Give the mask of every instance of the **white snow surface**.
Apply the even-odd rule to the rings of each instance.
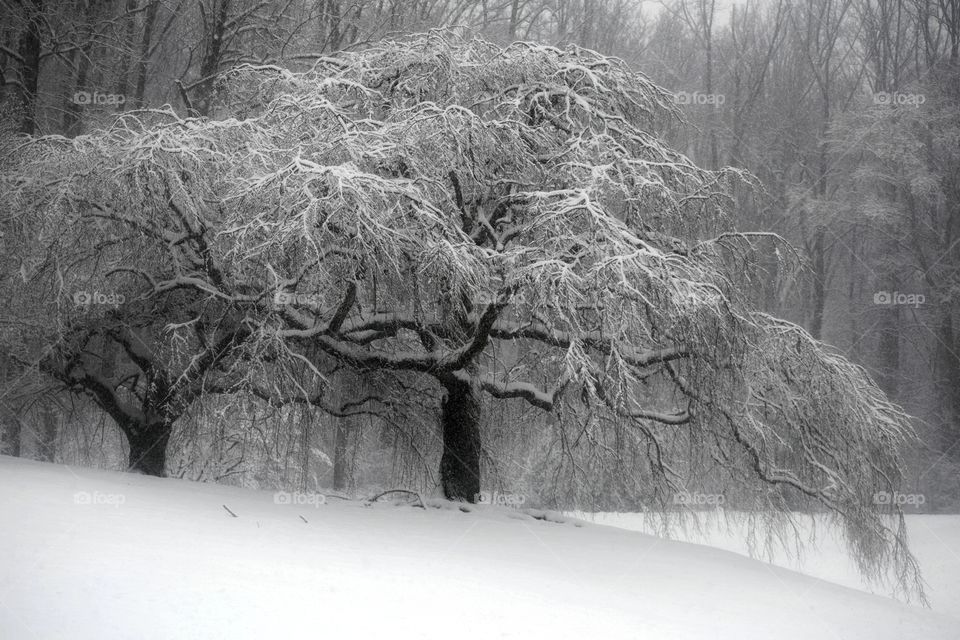
[[[749,556],[758,556],[774,564],[846,586],[881,595],[891,595],[894,591],[892,584],[869,583],[857,570],[855,563],[848,555],[839,532],[822,518],[818,518],[815,528],[806,516],[800,518],[800,538],[807,542],[801,555],[774,546],[767,555],[763,549],[751,549],[747,542],[746,527],[735,519],[725,519],[720,512],[705,511],[697,515],[700,526],[676,530],[672,534],[674,539],[703,544]],[[925,584],[925,593],[933,610],[957,618],[957,637],[960,637],[960,515],[907,514],[906,518],[910,550],[919,562]],[[591,513],[579,515],[589,522],[649,533],[656,532],[657,521],[642,513]]]
[[[544,521],[506,507],[471,507],[468,513],[449,503],[428,500],[428,508],[331,500],[316,506],[276,504],[273,493],[69,467],[0,457],[0,636],[3,640],[324,638],[347,639],[443,638],[736,639],[936,640],[960,638],[960,620],[706,546],[666,540],[636,532],[558,517],[561,522]]]

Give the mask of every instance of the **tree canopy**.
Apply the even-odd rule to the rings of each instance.
[[[751,310],[746,289],[757,274],[753,243],[779,239],[738,233],[729,222],[731,185],[751,178],[735,169],[704,170],[664,143],[657,132],[679,117],[670,95],[620,60],[572,46],[566,49],[520,42],[504,47],[434,31],[324,58],[303,74],[272,66],[240,66],[220,79],[210,118],[181,118],[170,109],[126,112],[109,129],[74,138],[46,137],[19,142],[2,162],[2,200],[23,272],[5,283],[17,299],[30,299],[16,335],[5,340],[20,362],[87,394],[120,424],[132,417],[129,439],[148,433],[144,447],[163,446],[175,420],[206,392],[250,393],[277,403],[308,401],[335,413],[322,394],[338,366],[427,384],[441,398],[441,484],[447,497],[472,501],[479,490],[484,427],[480,398],[517,401],[555,416],[541,454],[566,487],[589,486],[595,474],[617,474],[620,489],[666,511],[683,491],[722,487],[742,508],[783,512],[799,500],[810,500],[839,518],[865,571],[877,571],[891,560],[904,581],[916,578],[897,506],[874,501],[876,491],[894,491],[901,481],[898,446],[911,435],[907,416],[887,399],[866,373],[795,325]],[[100,374],[94,338],[118,343],[124,363],[109,377]],[[78,290],[121,294],[122,305],[77,307],[73,299]]]

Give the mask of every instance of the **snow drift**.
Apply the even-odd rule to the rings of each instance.
[[[719,550],[554,516],[496,507],[459,507],[451,503],[428,502],[427,508],[318,499],[276,504],[273,493],[53,465],[0,457],[0,637],[6,639],[120,639],[333,637],[338,638],[533,638],[770,639],[840,638],[847,640],[954,639],[960,637],[958,620]]]

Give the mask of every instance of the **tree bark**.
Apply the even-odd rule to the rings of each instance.
[[[520,0],[512,0],[509,24],[508,29],[508,36],[511,42],[515,41],[517,37],[517,32],[519,24],[520,10]]]
[[[474,390],[469,383],[451,377],[443,382],[446,394],[441,407],[441,421],[443,444],[443,452],[440,465],[440,475],[443,492],[447,499],[475,503],[480,490],[480,434],[479,430],[480,406]]]
[[[42,413],[42,423],[39,444],[39,456],[40,460],[48,462],[55,462],[58,431],[58,416],[56,411],[50,407],[46,407]]]
[[[825,228],[821,225],[816,228],[812,249],[812,259],[813,275],[811,304],[812,308],[810,331],[811,336],[818,340],[822,339],[823,320],[826,301],[826,267]]]
[[[130,77],[135,55],[134,51],[135,47],[136,26],[135,13],[137,9],[137,0],[126,0],[123,10],[124,14],[124,26],[123,45],[120,49],[121,61],[118,73],[115,93],[125,97],[124,102],[117,105],[116,111],[124,111],[127,106],[127,100],[130,84]]]
[[[953,316],[948,310],[942,314],[937,333],[937,346],[935,358],[935,382],[940,396],[941,418],[938,427],[941,451],[948,452],[952,459],[960,459],[960,449],[957,445],[960,438],[960,429],[957,424],[960,418],[960,361],[955,353],[957,344],[953,327]]]
[[[165,477],[166,459],[167,448],[172,431],[172,423],[160,421],[127,433],[129,448],[129,470],[157,477]]]
[[[334,455],[333,486],[334,490],[343,490],[348,487],[349,479],[349,470],[347,456],[347,446],[349,434],[347,419],[337,419],[335,429]]]
[[[37,124],[37,102],[41,46],[40,31],[41,17],[43,10],[43,0],[34,0],[26,5],[28,16],[27,28],[20,37],[18,48],[18,52],[22,60],[20,79],[21,85],[21,95],[24,111],[20,126],[20,132],[31,135],[36,132]]]
[[[142,108],[144,104],[145,89],[151,49],[153,30],[159,5],[159,0],[153,0],[148,6],[145,18],[142,37],[139,57],[137,61],[137,75],[134,99],[134,104],[135,108]]]
[[[89,68],[89,56],[86,52],[80,51],[74,92],[67,96],[64,110],[62,126],[66,137],[75,137],[83,133],[82,108],[74,99],[77,93],[87,91]],[[74,51],[71,55],[71,62],[76,60],[78,52]]]
[[[341,24],[341,8],[338,0],[326,0],[323,10],[324,14],[325,32],[324,36],[325,38],[324,49],[331,52],[340,50],[342,37]]]
[[[20,457],[22,452],[21,444],[22,436],[22,425],[16,416],[6,415],[0,414],[3,418],[3,437],[4,449],[1,453],[14,457]]]
[[[878,328],[879,336],[878,346],[879,364],[879,370],[878,384],[887,396],[895,402],[898,398],[900,373],[900,336],[901,332],[900,321],[900,309],[898,305],[893,304],[880,309],[881,317]],[[890,294],[895,295],[898,290],[899,278],[892,277],[887,281],[890,286]]]
[[[22,426],[18,418],[4,403],[0,402],[0,446],[0,453],[20,458],[21,452],[21,442]],[[8,377],[9,363],[7,359],[0,357],[0,392],[5,392]]]
[[[203,117],[207,117],[210,113],[213,105],[213,98],[215,82],[215,75],[219,69],[222,62],[229,19],[230,0],[221,0],[220,4],[216,5],[215,16],[211,16],[211,22],[208,30],[204,37],[205,52],[199,70],[200,82],[196,89],[196,96],[192,102],[196,106],[194,115]]]

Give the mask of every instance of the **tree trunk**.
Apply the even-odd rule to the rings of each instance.
[[[193,101],[196,113],[191,115],[206,117],[211,113],[214,98],[215,76],[221,65],[227,32],[229,17],[230,1],[222,0],[219,6],[215,17],[209,26],[209,30],[204,36],[205,51],[199,71],[200,83],[196,88],[196,97]]]
[[[827,275],[826,270],[825,228],[819,225],[815,232],[812,250],[812,265],[813,269],[812,296],[811,302],[812,308],[810,331],[811,336],[818,340],[822,339],[823,320],[826,301],[826,291],[825,287]]]
[[[125,100],[116,106],[116,111],[124,111],[127,105],[127,98],[129,93],[131,69],[134,62],[135,53],[133,53],[135,48],[136,26],[135,13],[137,9],[137,0],[126,0],[123,10],[124,14],[123,18],[124,26],[123,46],[129,49],[129,53],[121,49],[121,57],[120,68],[117,75],[116,94],[124,96]]]
[[[878,385],[891,400],[897,401],[899,392],[900,366],[900,308],[895,302],[891,305],[883,307],[880,311],[882,315],[878,326],[879,338],[878,344],[879,366]],[[898,290],[899,279],[893,278],[888,281],[892,286],[889,293],[894,296]]]
[[[336,419],[334,451],[333,488],[336,490],[343,490],[347,488],[349,483],[349,466],[347,456],[347,448],[349,433],[348,418]]]
[[[137,63],[137,76],[134,100],[134,106],[139,109],[143,107],[144,101],[147,73],[151,48],[152,35],[159,4],[159,0],[153,0],[148,6],[145,18],[141,43],[140,54]]]
[[[162,421],[146,425],[135,431],[128,432],[129,456],[129,470],[152,476],[165,477],[166,458],[167,448],[172,431],[172,424]]]
[[[323,11],[326,30],[325,35],[325,45],[324,50],[333,52],[340,50],[342,37],[341,26],[341,8],[338,0],[326,0]]]
[[[879,386],[891,400],[895,400],[898,392],[898,370],[897,365],[899,361],[899,337],[895,332],[895,327],[899,324],[898,319],[899,314],[897,309],[891,309],[884,312],[887,316],[883,324],[885,325],[881,330],[879,350],[882,362],[879,381]]]
[[[24,110],[20,125],[20,132],[31,135],[36,132],[37,124],[37,102],[41,47],[40,28],[43,5],[42,0],[34,0],[26,5],[28,17],[26,28],[20,38],[18,45],[18,53],[22,59],[20,79],[21,98]]]
[[[511,42],[515,41],[517,37],[517,30],[519,25],[520,7],[520,0],[512,0],[509,24],[508,29],[508,35]]]
[[[50,407],[46,407],[42,413],[42,426],[39,441],[39,456],[40,460],[48,462],[55,462],[58,431],[58,416],[56,411]]]
[[[0,408],[0,422],[3,428],[2,437],[3,450],[0,453],[14,457],[21,457],[22,424],[17,417],[5,409]]]
[[[704,22],[704,33],[706,60],[705,74],[707,95],[712,97],[714,93],[713,78],[713,52],[712,29],[715,12],[715,0],[711,0],[702,7],[702,18]],[[718,150],[716,131],[716,124],[717,106],[711,104],[707,109],[707,124],[709,132],[709,146],[710,168],[714,170],[719,169]]]
[[[441,406],[441,421],[443,444],[443,452],[440,465],[440,477],[444,495],[449,500],[476,502],[480,489],[480,434],[479,429],[480,405],[470,384],[453,378],[442,381],[447,394]]]
[[[960,459],[960,447],[956,446],[960,437],[960,429],[958,425],[960,418],[960,360],[956,354],[956,341],[953,326],[953,316],[948,310],[941,315],[935,358],[935,383],[940,396],[941,416],[938,427],[941,451],[948,452],[953,459]]]
[[[82,106],[76,100],[77,95],[87,90],[89,69],[89,55],[80,50],[77,66],[77,73],[75,87],[75,91],[66,97],[62,126],[66,137],[75,137],[83,133]],[[71,55],[71,61],[76,59],[78,52],[74,51]]]
[[[311,442],[311,434],[313,431],[313,414],[308,410],[304,410],[300,417],[300,462],[299,466],[300,475],[299,484],[300,490],[306,492],[308,489],[310,464]]]
[[[0,453],[20,458],[21,452],[21,442],[22,426],[17,416],[4,402],[0,401]],[[0,393],[5,394],[9,391],[6,386],[9,375],[10,364],[8,360],[0,355]]]

